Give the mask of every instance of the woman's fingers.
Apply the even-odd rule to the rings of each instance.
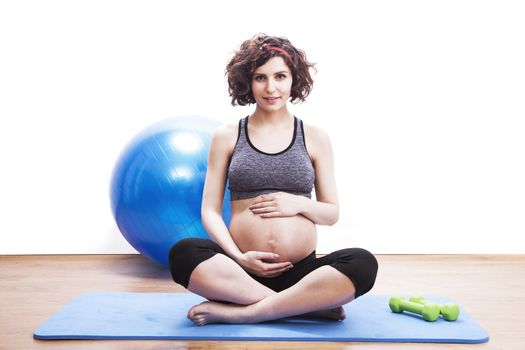
[[[294,266],[289,262],[284,262],[282,263],[266,263],[267,267],[266,266],[266,271],[271,272],[278,270],[285,270]]]
[[[264,213],[260,214],[260,217],[265,218],[279,217],[283,217],[282,213],[275,211],[276,212]]]
[[[259,252],[259,257],[262,264],[262,268],[263,272],[266,277],[270,277],[281,274],[289,269],[293,268],[293,264],[290,262],[273,262],[278,259],[279,259],[279,255],[274,253],[264,252]]]
[[[255,252],[255,258],[259,260],[267,260],[265,261],[271,260],[275,260],[279,259],[279,255],[275,253],[267,252],[262,252],[258,251],[260,252]]]
[[[289,269],[293,268],[293,264],[288,261],[283,262],[277,261],[281,258],[278,254],[270,252],[251,251],[247,253],[252,261],[251,267],[250,269],[254,271],[256,275],[263,277],[273,277],[281,274]]]
[[[266,213],[273,212],[277,210],[277,207],[269,206],[268,207],[264,207],[251,209],[253,213],[257,214],[261,214]]]
[[[268,195],[263,195],[256,197],[250,205],[249,207],[250,209],[254,208],[258,208],[270,205],[274,205],[276,199],[275,194],[266,194]]]
[[[292,264],[288,262],[284,263],[276,263],[266,264],[271,266],[265,268],[264,272],[263,273],[264,277],[274,277],[279,275],[293,268]]]
[[[270,207],[275,206],[275,202],[273,201],[266,201],[262,202],[250,205],[249,208],[251,210],[255,210]]]

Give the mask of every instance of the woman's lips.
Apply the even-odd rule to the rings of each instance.
[[[279,99],[279,97],[267,97],[263,98],[269,103],[272,104],[276,103]]]

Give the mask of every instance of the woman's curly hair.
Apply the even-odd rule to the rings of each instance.
[[[291,102],[304,101],[311,91],[313,84],[313,80],[310,74],[311,67],[315,70],[314,65],[307,60],[305,53],[292,45],[288,39],[281,37],[269,36],[265,34],[257,34],[251,39],[244,41],[231,59],[227,65],[225,72],[228,81],[229,93],[232,99],[232,105],[238,105],[242,106],[255,103],[251,88],[253,76],[256,69],[266,63],[270,58],[278,56],[283,58],[291,71],[293,80],[291,90]],[[279,50],[284,50],[287,54]]]

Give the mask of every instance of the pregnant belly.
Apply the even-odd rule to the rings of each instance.
[[[263,218],[252,213],[248,207],[251,201],[250,199],[231,202],[232,206],[232,215],[229,229],[233,239],[242,252],[252,251],[273,252],[280,256],[280,261],[290,261],[293,263],[299,261],[311,253],[315,249],[317,242],[317,234],[315,224],[304,216],[298,215],[291,217],[267,218]]]

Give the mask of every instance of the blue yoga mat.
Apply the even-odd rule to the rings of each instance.
[[[201,297],[188,293],[148,293],[100,292],[80,295],[66,305],[34,331],[34,338],[51,340],[64,339],[114,339],[225,340],[326,341],[393,342],[481,343],[488,341],[488,334],[462,309],[458,320],[453,322],[446,321],[441,318],[435,322],[427,322],[417,315],[392,313],[388,307],[389,296],[365,295],[345,306],[347,317],[343,322],[297,318],[289,318],[265,323],[244,325],[234,324],[212,324],[204,326],[196,326],[186,318],[187,310],[192,306],[203,301]],[[439,302],[448,302],[445,298],[431,297],[427,299]]]

